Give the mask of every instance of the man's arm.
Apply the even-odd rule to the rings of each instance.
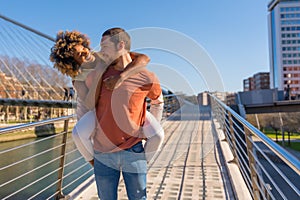
[[[112,90],[119,87],[123,81],[130,77],[132,75],[137,73],[150,62],[150,58],[147,55],[134,52],[130,52],[130,55],[132,59],[132,62],[128,64],[124,71],[119,75],[117,75],[109,77],[103,81],[106,88]]]

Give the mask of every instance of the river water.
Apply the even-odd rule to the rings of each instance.
[[[59,167],[59,159],[53,162],[48,164],[41,168],[17,180],[3,186],[3,184],[16,178],[17,177],[29,172],[54,159],[59,157],[61,152],[61,147],[42,154],[41,152],[49,150],[58,146],[62,141],[62,136],[52,137],[54,138],[48,137],[45,141],[44,138],[26,139],[17,141],[0,143],[0,152],[7,149],[37,141],[40,142],[9,152],[0,154],[0,180],[0,199],[6,199],[5,197],[19,190],[24,187],[28,187],[23,191],[21,191],[7,199],[28,199],[31,197],[57,181],[58,174],[57,170]],[[91,168],[88,164],[86,166],[66,177],[63,183],[63,187],[67,185],[72,181]],[[55,184],[32,199],[46,199],[56,192],[57,184]],[[77,169],[86,164],[83,158],[67,166],[64,171],[65,175]],[[90,173],[77,181],[69,187],[63,190],[63,194],[67,194],[93,173],[91,171]],[[81,155],[76,151],[66,156],[66,163],[73,161]],[[67,152],[69,152],[76,148],[70,135],[68,135],[68,141],[72,141],[67,144]],[[38,154],[38,156],[17,164],[6,169],[2,169],[6,166],[11,165],[24,159]],[[46,175],[52,172],[54,172],[52,175]]]

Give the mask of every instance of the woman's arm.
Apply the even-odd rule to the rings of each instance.
[[[132,74],[130,73],[132,69],[137,68],[145,67],[150,61],[150,59],[147,55],[134,52],[130,52],[130,57],[131,55],[132,62],[128,64],[124,71],[121,74],[121,78],[125,80],[127,78]]]
[[[119,75],[112,76],[105,79],[104,82],[105,87],[111,90],[112,90],[120,86],[122,82],[132,75],[135,74],[144,67],[150,62],[150,58],[147,55],[134,52],[130,52],[130,55],[132,59],[132,62],[128,64],[124,71]]]

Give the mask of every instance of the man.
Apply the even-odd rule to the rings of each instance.
[[[106,31],[102,34],[101,45],[101,52],[106,63],[111,63],[103,74],[96,92],[96,100],[97,130],[93,138],[94,142],[94,169],[98,192],[98,195],[101,200],[116,200],[117,196],[120,173],[122,173],[129,199],[146,199],[146,182],[147,164],[144,149],[141,141],[145,138],[140,127],[145,123],[146,107],[146,97],[156,101],[156,105],[163,103],[159,98],[162,92],[157,77],[152,73],[146,69],[144,69],[123,81],[118,88],[111,90],[104,86],[104,81],[109,77],[119,75],[132,61],[130,54],[130,37],[127,32],[120,28],[113,28]]]

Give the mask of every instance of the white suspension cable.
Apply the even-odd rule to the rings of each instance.
[[[33,90],[38,96],[39,94],[35,88],[27,79],[24,75],[24,74],[20,72],[20,71],[17,67],[13,67],[20,73],[18,73],[26,82]],[[2,34],[2,31],[0,31],[0,33],[2,40],[0,40],[0,42],[7,44],[6,46],[8,46],[7,42],[10,40],[6,38],[6,34]],[[7,63],[4,63],[4,65],[8,71],[9,71],[11,76],[16,78],[16,80],[19,80],[15,77],[15,73],[11,70],[11,68],[7,66]],[[10,53],[12,52],[7,52],[6,48],[4,48],[5,53],[8,55],[12,54]],[[15,45],[9,45],[12,47]],[[17,57],[19,56],[14,56]],[[15,55],[14,53],[13,55]]]
[[[67,84],[70,80],[67,81],[68,78],[54,71],[54,68],[49,67],[53,64],[49,61],[50,49],[54,42],[54,38],[50,37],[27,26],[21,24],[2,15],[0,15],[0,28],[4,31],[0,31],[2,43],[3,48],[0,48],[0,57],[3,51],[12,61],[18,58],[19,61],[24,60],[23,62],[29,64],[28,66],[18,67],[16,62],[12,65],[5,64],[6,71],[10,73],[16,80],[16,81],[22,90],[28,91],[27,84],[39,98],[43,99],[45,94],[50,99],[61,99],[63,91],[64,91],[62,85]],[[31,63],[34,67],[33,61],[36,61],[36,67],[41,67],[42,71],[37,70],[32,73],[31,74],[28,67]],[[53,76],[58,76],[58,81],[53,81]],[[43,92],[36,91],[38,86]],[[7,72],[2,70],[4,74]],[[27,95],[31,97],[32,99],[32,95]],[[21,82],[23,79],[24,83]]]

